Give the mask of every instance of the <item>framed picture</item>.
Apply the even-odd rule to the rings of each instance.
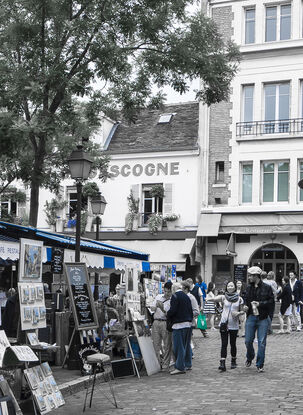
[[[42,370],[42,371],[44,374],[44,376],[48,376],[52,374],[52,371],[50,367],[48,362],[44,362],[40,365]]]
[[[20,251],[19,274],[19,281],[31,281],[42,282],[42,258],[43,242],[39,241],[22,238],[20,238]]]

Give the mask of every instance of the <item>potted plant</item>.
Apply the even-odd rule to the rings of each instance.
[[[162,230],[163,221],[163,217],[162,215],[158,213],[153,213],[155,214],[151,214],[147,222],[148,227],[151,234],[155,234],[159,231]]]
[[[64,208],[66,206],[67,202],[52,198],[50,202],[46,201],[44,211],[46,215],[46,221],[52,231],[55,231],[57,220],[60,220],[60,216],[58,216],[58,212]]]
[[[139,222],[139,197],[137,200],[134,196],[132,191],[131,189],[130,194],[127,198],[128,202],[128,206],[129,212],[126,216],[125,221],[125,231],[126,233],[130,233],[132,231],[138,230]]]
[[[153,184],[150,190],[150,194],[152,197],[156,197],[163,198],[165,194],[164,192],[164,188],[162,184],[155,184],[154,186]]]
[[[175,228],[175,222],[179,219],[180,215],[174,214],[169,214],[171,215],[166,215],[164,218],[164,222],[165,222],[168,229],[169,230],[174,230]]]
[[[83,186],[82,190],[82,194],[84,198],[90,199],[99,195],[99,187],[96,182],[88,182]],[[88,202],[88,208],[85,222],[86,224],[85,230],[86,232],[90,232],[92,228],[94,215],[93,217],[93,215],[90,208],[90,204]]]

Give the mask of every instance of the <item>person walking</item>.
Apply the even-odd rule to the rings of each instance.
[[[240,307],[243,303],[243,299],[239,295],[237,292],[235,283],[231,281],[227,283],[224,295],[219,295],[214,298],[214,302],[219,302],[222,304],[223,308],[219,325],[220,329],[221,341],[221,350],[220,365],[218,369],[223,372],[226,371],[226,364],[228,340],[230,341],[231,353],[231,364],[230,368],[234,370],[237,366],[236,360],[237,356],[237,350],[236,343],[237,335],[239,327],[239,316],[244,314],[244,311],[240,311]]]
[[[300,281],[296,278],[296,274],[294,272],[290,272],[289,274],[290,282],[290,287],[292,291],[292,317],[293,323],[297,326],[296,329],[297,331],[301,331],[302,326],[301,319],[300,311],[300,307],[303,303],[303,287],[301,281]]]
[[[262,279],[264,283],[270,286],[273,292],[274,298],[274,303],[273,303],[269,312],[270,323],[268,331],[268,334],[272,334],[273,333],[272,326],[272,322],[274,314],[275,308],[275,304],[277,297],[278,292],[279,292],[277,284],[275,280],[275,275],[274,271],[269,271],[266,278]]]
[[[197,301],[199,308],[199,312],[203,312],[203,304],[204,306],[203,295],[201,289],[198,284],[196,284],[194,285],[193,281],[190,277],[186,280],[190,285],[190,293],[194,296]],[[202,333],[203,337],[209,337],[207,333],[206,329],[200,329],[201,333]]]
[[[245,337],[245,330],[246,318],[246,314],[244,311],[243,313],[239,315],[239,329],[238,333],[239,337]],[[245,292],[244,288],[243,283],[241,280],[237,280],[236,283],[236,287],[238,295],[244,300],[245,298]]]
[[[173,294],[170,303],[170,308],[167,312],[166,316],[172,323],[173,348],[176,361],[175,362],[175,369],[170,373],[173,375],[185,373],[186,369],[191,364],[186,353],[188,351],[187,346],[191,339],[191,329],[193,317],[193,312],[190,297],[182,291],[181,284],[177,283],[173,285]]]
[[[185,359],[186,365],[185,370],[191,370],[192,366],[193,351],[192,336],[192,331],[195,326],[195,318],[199,315],[200,311],[200,309],[197,301],[194,295],[190,293],[190,288],[192,287],[193,283],[191,279],[186,280],[181,282],[183,292],[189,296],[191,302],[193,314],[193,318],[192,323],[190,330],[190,339],[188,343],[186,344]]]
[[[166,313],[170,307],[170,300],[172,291],[172,283],[169,281],[164,284],[164,294],[157,295],[151,309],[154,313],[154,319],[152,327],[152,338],[155,351],[157,357],[160,364],[162,370],[168,370],[169,368],[170,361],[172,349],[172,333],[167,330]]]
[[[213,282],[209,282],[207,290],[206,299],[204,307],[204,314],[206,315],[208,323],[210,324],[210,330],[211,330],[215,331],[216,329],[214,326],[216,311],[214,299],[215,297],[214,291],[215,289],[215,285]]]
[[[203,303],[200,305],[203,307],[205,302],[207,289],[207,285],[202,279],[201,275],[198,275],[196,284],[194,285],[200,288],[202,295]]]
[[[284,317],[286,317],[286,321],[287,327],[285,333],[290,333],[291,331],[291,325],[290,316],[292,312],[292,293],[291,288],[289,282],[289,277],[285,276],[282,280],[283,284],[283,288],[281,292],[278,294],[277,299],[281,301],[281,305],[279,315],[278,314],[280,325],[280,329],[277,334],[283,334],[284,332]]]
[[[261,277],[262,270],[256,266],[248,268],[248,276],[249,284],[246,290],[245,304],[243,308],[247,313],[247,318],[245,330],[245,342],[247,351],[246,356],[246,367],[250,367],[255,356],[255,353],[253,344],[256,332],[257,330],[258,348],[256,364],[258,372],[264,372],[264,367],[265,355],[267,334],[269,322],[268,316],[274,300],[273,292],[270,286],[262,282]]]

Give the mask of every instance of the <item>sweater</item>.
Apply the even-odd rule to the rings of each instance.
[[[262,320],[267,318],[271,309],[271,308],[274,303],[274,298],[272,290],[270,286],[265,284],[261,280],[256,288],[254,285],[249,284],[247,287],[246,292],[245,304],[249,307],[248,309],[247,316],[253,314],[251,302],[254,301],[258,301],[259,303],[258,312],[259,310],[259,319]]]
[[[190,297],[182,291],[178,291],[172,295],[170,304],[170,308],[167,313],[167,318],[171,320],[172,324],[180,323],[185,322],[192,322],[193,318],[193,312]]]

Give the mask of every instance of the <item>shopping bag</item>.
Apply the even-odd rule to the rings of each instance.
[[[207,329],[207,325],[206,316],[204,314],[200,314],[197,319],[197,328],[200,329],[204,330]]]

